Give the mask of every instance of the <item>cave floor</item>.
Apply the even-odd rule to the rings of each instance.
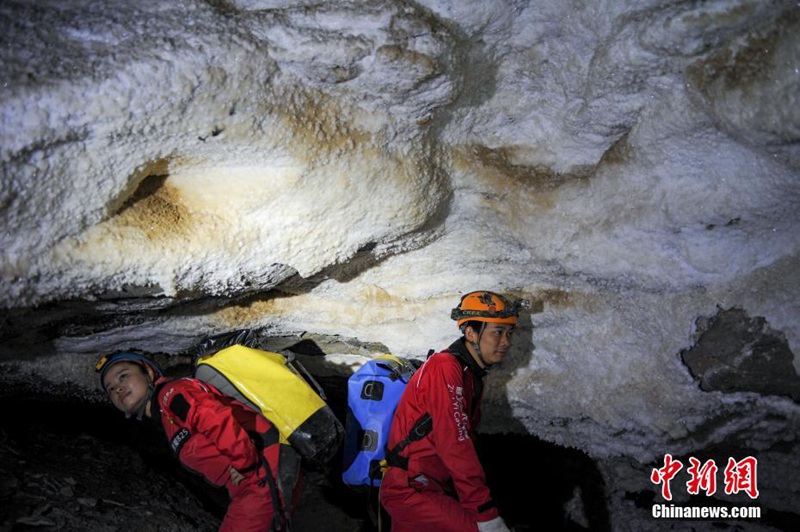
[[[143,430],[142,422],[126,420],[108,405],[24,395],[0,398],[0,532],[33,530],[130,531],[217,531],[227,503],[226,494],[180,467],[171,455],[162,434],[155,430]],[[603,530],[609,527],[602,506],[602,487],[597,485],[598,512],[591,513],[595,526],[582,526],[564,516],[564,507],[578,482],[599,481],[588,462],[575,461],[573,457],[541,460],[541,454],[532,449],[529,438],[482,437],[488,480],[503,515],[516,532],[524,532],[546,523],[548,530]],[[294,532],[371,532],[378,529],[368,517],[368,495],[341,484],[339,471],[334,467],[327,471],[307,470],[302,498],[293,518]],[[561,479],[547,484],[536,479],[545,477]],[[531,511],[532,505],[539,509],[537,514]]]

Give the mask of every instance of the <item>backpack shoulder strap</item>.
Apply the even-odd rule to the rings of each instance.
[[[410,443],[421,440],[431,432],[432,428],[432,418],[429,413],[425,413],[412,427],[408,436],[396,444],[391,450],[387,451],[385,461],[387,465],[408,470],[408,457],[403,457],[399,455]]]

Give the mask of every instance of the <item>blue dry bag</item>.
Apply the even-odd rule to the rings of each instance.
[[[404,359],[391,355],[381,355],[366,363],[348,378],[348,408],[345,427],[343,482],[351,486],[379,486],[381,479],[380,468],[376,466],[385,457],[390,427],[395,410],[408,381],[421,363]]]

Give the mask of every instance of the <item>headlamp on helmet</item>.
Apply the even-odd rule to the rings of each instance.
[[[530,308],[530,301],[526,299],[515,300],[513,303],[503,296],[494,292],[484,291],[475,291],[464,295],[458,306],[451,311],[451,319],[456,320],[458,328],[468,321],[479,321],[489,323],[511,324],[515,326],[520,310]]]

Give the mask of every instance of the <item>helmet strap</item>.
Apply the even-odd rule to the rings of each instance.
[[[145,415],[147,407],[151,400],[155,390],[154,386],[152,382],[150,382],[145,397],[140,406],[134,413],[126,414],[126,418],[135,417],[138,421],[142,421]]]
[[[480,343],[487,323],[485,322],[481,322],[480,332],[479,330],[478,335],[477,341],[471,343],[474,350],[481,364],[484,368],[488,370],[492,364],[487,363],[482,354],[482,351],[480,347]]]

